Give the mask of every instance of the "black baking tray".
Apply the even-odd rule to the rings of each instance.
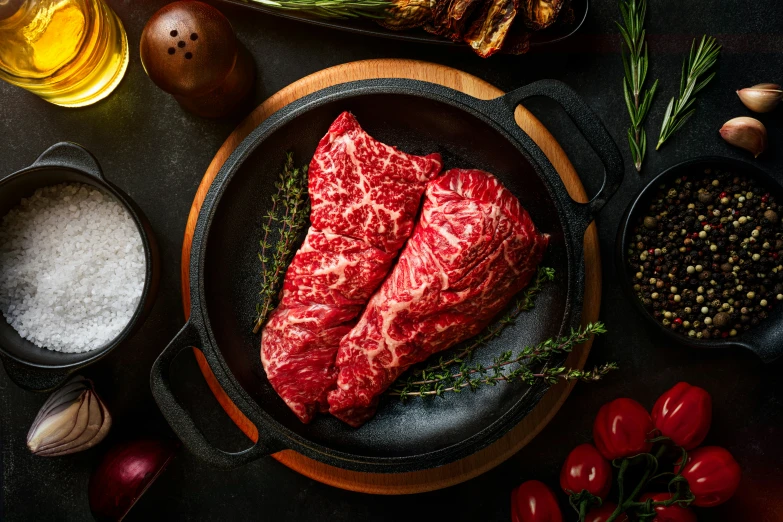
[[[455,42],[443,37],[429,33],[420,28],[403,31],[395,31],[384,28],[371,20],[363,19],[326,19],[314,17],[297,11],[270,7],[250,0],[219,0],[224,3],[237,5],[275,16],[299,21],[310,24],[368,36],[379,37],[407,42],[469,48],[465,42]],[[589,0],[572,0],[572,6],[574,13],[574,22],[566,26],[555,26],[533,33],[530,43],[531,49],[560,42],[575,33],[583,25],[589,10]]]

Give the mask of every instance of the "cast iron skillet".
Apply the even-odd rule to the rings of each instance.
[[[226,161],[209,190],[197,221],[191,254],[190,283],[191,304],[190,319],[153,365],[151,380],[152,392],[167,421],[190,450],[219,467],[233,467],[288,447],[314,459],[348,469],[376,472],[401,472],[434,467],[471,454],[499,438],[527,414],[545,392],[546,386],[506,385],[451,397],[444,401],[403,403],[385,397],[375,418],[356,430],[325,414],[308,425],[301,424],[269,385],[259,359],[260,338],[251,333],[260,278],[257,254],[262,219],[287,151],[293,151],[297,163],[306,164],[334,118],[344,110],[353,111],[361,125],[374,137],[412,153],[441,152],[447,167],[477,167],[495,173],[529,210],[538,227],[552,236],[545,264],[556,269],[556,279],[540,296],[534,309],[477,354],[484,363],[508,349],[518,349],[579,326],[584,287],[583,237],[585,230],[622,181],[623,165],[617,148],[595,114],[564,84],[553,81],[537,82],[490,101],[482,101],[453,90],[425,82],[396,79],[381,79],[345,83],[311,94],[281,109],[255,129]],[[571,200],[554,168],[530,138],[515,123],[513,113],[519,102],[534,96],[546,96],[560,103],[601,159],[606,170],[603,188],[587,205]],[[170,391],[169,368],[176,355],[192,346],[200,348],[221,385],[234,402],[259,429],[260,442],[245,451],[227,454],[208,443]]]
[[[735,337],[723,339],[700,340],[687,337],[664,327],[645,309],[633,290],[631,282],[633,275],[626,259],[628,241],[638,220],[643,217],[657,191],[659,186],[684,175],[694,177],[703,174],[706,169],[732,172],[755,179],[780,201],[783,201],[783,187],[771,176],[756,166],[734,159],[718,157],[704,157],[690,160],[672,166],[651,180],[625,211],[617,236],[615,258],[621,274],[620,281],[625,294],[639,312],[657,329],[665,334],[670,340],[696,348],[724,348],[732,346],[738,346],[754,351],[764,362],[770,362],[783,355],[783,306],[776,306],[768,318],[757,326]]]
[[[315,17],[293,10],[287,10],[266,6],[258,2],[250,0],[221,0],[224,2],[259,11],[270,15],[357,34],[421,44],[431,44],[449,46],[469,50],[469,45],[463,42],[456,42],[444,37],[427,32],[422,28],[400,31],[387,29],[372,21],[364,19],[326,19]],[[531,48],[546,46],[564,40],[577,32],[586,20],[589,8],[589,0],[573,0],[574,20],[571,24],[562,26],[558,24],[546,29],[533,33],[530,43]]]
[[[75,371],[102,358],[129,337],[140,327],[153,305],[157,291],[159,275],[159,258],[157,245],[149,222],[135,202],[105,177],[95,157],[85,149],[75,143],[61,142],[52,146],[40,155],[32,165],[0,179],[0,219],[23,198],[31,196],[37,188],[65,182],[79,182],[93,186],[112,196],[123,205],[133,219],[142,239],[146,262],[145,283],[139,303],[129,323],[115,339],[91,351],[82,353],[61,353],[40,348],[22,337],[7,322],[4,318],[0,317],[0,357],[10,378],[24,388],[35,391],[47,391],[60,385]]]

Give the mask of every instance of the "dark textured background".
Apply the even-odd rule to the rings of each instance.
[[[650,140],[655,141],[666,102],[676,91],[681,62],[691,38],[708,31],[725,45],[716,80],[701,94],[695,118],[659,152],[650,151],[642,178],[628,167],[626,181],[599,219],[604,275],[603,318],[610,332],[595,343],[589,364],[615,359],[623,370],[599,385],[579,385],[549,426],[515,458],[473,481],[438,492],[406,497],[378,497],[342,491],[309,480],[268,458],[231,472],[215,471],[183,451],[132,511],[127,520],[226,520],[251,518],[266,520],[509,520],[509,491],[524,479],[539,478],[555,488],[560,465],[570,448],[589,439],[593,417],[602,403],[626,395],[650,407],[659,394],[681,379],[706,388],[714,397],[714,421],[707,443],[726,446],[743,466],[743,481],[737,497],[718,509],[698,511],[700,520],[783,520],[783,406],[782,363],[764,366],[751,354],[736,350],[699,352],[672,345],[646,328],[620,294],[610,254],[621,212],[648,177],[677,162],[695,156],[713,154],[749,159],[748,155],[721,142],[717,130],[728,118],[748,114],[733,91],[760,82],[783,81],[783,3],[776,0],[745,2],[730,0],[653,0],[648,18],[652,62],[650,76],[661,79],[660,93],[648,121]],[[20,390],[0,371],[0,442],[3,486],[0,520],[90,520],[86,491],[91,469],[108,446],[121,438],[171,434],[153,402],[147,383],[151,362],[184,322],[179,287],[180,250],[186,217],[197,186],[214,152],[240,120],[208,121],[184,113],[170,96],[157,89],[144,74],[136,52],[143,23],[166,1],[108,0],[126,25],[131,47],[131,61],[125,78],[110,98],[85,109],[60,109],[12,86],[0,82],[0,176],[26,166],[49,145],[65,139],[83,144],[97,156],[108,177],[137,201],[151,221],[160,242],[164,264],[160,294],[153,313],[139,334],[104,360],[86,370],[114,414],[115,425],[108,440],[87,453],[52,459],[31,457],[24,445],[25,433],[45,397]],[[385,57],[420,58],[465,70],[507,90],[539,78],[559,78],[574,87],[601,116],[630,164],[625,142],[627,119],[621,96],[622,70],[614,21],[618,16],[616,0],[595,0],[582,32],[565,44],[522,57],[497,57],[484,61],[463,50],[411,45],[311,27],[233,7],[222,7],[257,64],[256,104],[297,79],[323,68],[358,59]],[[211,440],[228,449],[242,448],[246,443],[208,393],[191,355],[180,358],[174,372],[175,387]],[[564,117],[550,105],[536,103],[531,106],[564,145],[589,187],[599,174],[593,159]],[[762,117],[770,132],[770,150],[755,162],[783,181],[783,108]]]

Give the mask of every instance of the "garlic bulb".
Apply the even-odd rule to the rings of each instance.
[[[737,91],[737,94],[744,105],[749,109],[758,113],[766,113],[774,110],[783,97],[783,91],[779,84],[765,83]]]
[[[720,130],[720,134],[724,140],[731,144],[749,151],[756,157],[766,149],[767,143],[767,131],[764,125],[759,121],[753,118],[747,117],[737,117],[725,123]]]
[[[80,376],[75,376],[59,389],[54,392],[44,404],[35,419],[27,435],[27,445],[33,454],[43,456],[58,456],[82,451],[95,445],[105,438],[111,426],[111,417],[106,407],[95,392],[92,382]]]

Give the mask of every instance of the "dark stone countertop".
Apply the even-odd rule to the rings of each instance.
[[[578,385],[560,412],[541,434],[515,457],[479,478],[442,491],[406,497],[378,497],[338,490],[307,479],[267,457],[232,472],[215,471],[183,450],[129,515],[128,520],[390,520],[509,520],[509,491],[523,480],[538,478],[556,488],[560,464],[572,447],[590,439],[593,416],[603,403],[620,396],[632,397],[650,407],[659,394],[681,379],[706,388],[714,397],[714,422],[706,443],[725,446],[734,454],[745,472],[738,495],[723,507],[698,512],[700,521],[735,520],[774,521],[783,519],[783,502],[779,493],[783,480],[783,389],[780,378],[783,362],[766,365],[742,350],[696,351],[673,345],[646,327],[621,295],[611,254],[619,218],[627,203],[652,175],[686,158],[714,154],[751,160],[748,154],[725,145],[716,132],[725,120],[748,113],[733,91],[761,82],[783,81],[783,3],[774,0],[686,2],[667,0],[651,1],[648,26],[652,58],[650,76],[661,80],[659,95],[648,121],[649,138],[654,141],[668,98],[676,93],[682,60],[692,38],[707,32],[718,37],[724,46],[716,80],[699,96],[697,115],[659,152],[650,151],[643,177],[632,171],[626,141],[628,119],[622,100],[622,69],[614,20],[618,18],[617,0],[595,0],[582,32],[563,44],[523,57],[498,56],[485,61],[463,50],[374,39],[301,24],[219,4],[254,57],[257,66],[256,103],[305,75],[333,65],[365,58],[406,57],[441,63],[472,73],[506,90],[540,78],[557,78],[573,86],[599,114],[625,154],[627,179],[599,218],[604,276],[602,316],[610,332],[596,341],[588,364],[617,360],[623,371],[596,385]],[[83,110],[58,108],[0,81],[0,176],[26,166],[49,145],[62,140],[76,141],[95,153],[107,176],[136,200],[150,220],[160,243],[163,261],[162,283],[156,306],[142,330],[124,346],[82,373],[92,378],[116,417],[110,439],[87,453],[52,459],[31,457],[24,445],[26,431],[45,397],[20,390],[0,371],[0,442],[3,487],[0,520],[90,520],[86,491],[90,473],[100,455],[115,441],[145,435],[171,434],[150,396],[147,374],[154,359],[183,323],[179,274],[181,241],[192,198],[209,160],[242,116],[214,122],[184,113],[172,98],[152,85],[140,65],[137,48],[143,24],[165,1],[108,0],[126,25],[132,58],[125,78],[111,97]],[[228,450],[247,445],[208,392],[192,357],[186,356],[174,368],[173,384],[211,440]],[[563,114],[546,103],[533,103],[531,107],[561,141],[589,187],[594,188],[600,171]],[[762,117],[770,132],[770,149],[755,162],[783,182],[783,108]]]

